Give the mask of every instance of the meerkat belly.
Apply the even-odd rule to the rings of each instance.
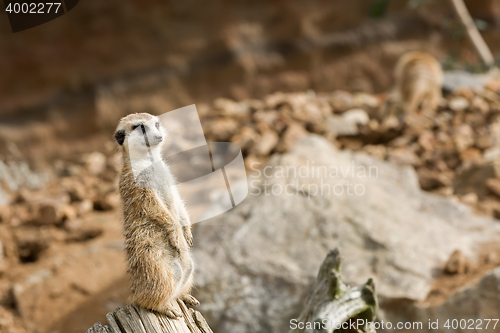
[[[185,255],[178,258],[169,259],[171,260],[167,265],[171,268],[173,276],[177,286],[172,296],[174,298],[179,297],[181,294],[186,284],[190,279],[192,275],[194,268],[194,264],[192,260],[189,255]]]

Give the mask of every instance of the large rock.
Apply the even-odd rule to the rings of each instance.
[[[455,70],[451,71],[445,71],[444,76],[443,89],[450,91],[455,91],[461,88],[474,88],[478,89],[484,87],[485,84],[492,79],[493,73],[481,74],[475,74],[460,70]]]
[[[468,207],[446,198],[423,192],[419,188],[417,176],[413,168],[396,166],[373,158],[365,154],[338,150],[326,140],[317,136],[309,136],[301,140],[288,154],[272,156],[264,175],[249,175],[249,197],[233,210],[196,226],[194,255],[198,266],[196,274],[197,297],[201,300],[200,310],[216,332],[286,332],[289,328],[289,320],[297,316],[320,264],[330,249],[340,247],[345,258],[342,269],[347,284],[358,285],[373,276],[382,307],[379,318],[387,320],[401,316],[401,307],[390,307],[396,301],[405,300],[411,304],[425,301],[435,279],[456,249],[460,249],[469,262],[476,263],[483,243],[500,240],[499,227],[493,220],[474,216]]]

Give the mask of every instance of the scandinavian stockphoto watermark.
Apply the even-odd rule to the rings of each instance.
[[[295,319],[290,320],[290,329],[310,330],[346,330],[359,331],[361,330],[371,332],[379,330],[406,330],[411,331],[424,330],[428,331],[437,330],[470,330],[468,331],[488,329],[495,330],[500,319],[482,319],[450,318],[445,320],[433,319],[428,319],[428,321],[403,321],[395,322],[380,320],[382,321],[371,321],[359,318],[358,319],[341,322],[325,319],[321,321],[299,321]]]
[[[270,165],[262,167],[260,162],[253,162],[250,167],[254,172],[249,176],[250,194],[255,196],[262,195],[302,195],[310,198],[316,196],[340,196],[344,195],[351,196],[361,196],[365,194],[366,190],[365,184],[360,180],[370,178],[378,178],[378,167],[374,166],[356,165],[354,161],[347,165],[318,165],[314,160],[307,160],[305,165],[297,166],[293,165],[287,166],[274,166]]]
[[[416,321],[417,322],[400,322],[394,323],[387,321],[375,321],[375,322],[359,318],[355,320],[341,322],[337,322],[325,319],[321,321],[309,322],[302,322],[295,319],[290,320],[290,329],[322,330],[326,330],[330,331],[335,330],[346,330],[359,331],[364,330],[369,331],[398,329],[399,330],[405,329],[408,330],[420,330],[424,328],[424,323]],[[435,324],[429,321],[428,328],[433,329]]]

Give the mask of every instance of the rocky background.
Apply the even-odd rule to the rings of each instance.
[[[441,2],[392,1],[380,16],[373,1],[260,2],[240,3],[217,1],[210,6],[196,1],[141,4],[85,1],[57,21],[13,35],[4,19],[0,27],[0,264],[0,332],[85,332],[95,321],[105,321],[105,313],[127,302],[127,286],[116,185],[120,157],[111,136],[118,118],[131,112],[150,112],[158,114],[196,102],[207,141],[231,141],[241,146],[250,179],[264,189],[255,169],[267,166],[325,166],[373,166],[378,170],[377,178],[348,178],[366,189],[364,195],[255,195],[255,187],[241,205],[220,217],[194,226],[197,296],[203,302],[200,309],[216,332],[285,332],[290,318],[296,317],[323,258],[333,247],[340,247],[345,257],[343,271],[347,283],[358,284],[373,276],[380,298],[380,319],[395,321],[498,318],[500,295],[498,288],[500,196],[500,79],[495,75],[447,74],[444,97],[438,109],[397,118],[387,116],[394,63],[403,52],[415,49],[427,50],[437,56],[445,68],[481,69],[467,41],[457,32],[451,9]],[[468,1],[470,12],[487,25],[484,34],[493,51],[497,51],[499,6],[497,1]],[[301,185],[341,184],[344,178],[297,178]],[[297,179],[274,178],[270,184],[284,185]]]

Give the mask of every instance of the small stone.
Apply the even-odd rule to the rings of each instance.
[[[375,119],[371,119],[368,124],[368,128],[372,131],[376,131],[378,130],[380,126],[379,122]]]
[[[278,142],[279,138],[277,134],[273,131],[265,131],[261,136],[256,144],[252,147],[251,152],[256,155],[259,156],[268,156],[270,153],[276,146]]]
[[[475,92],[480,96],[484,98],[487,102],[491,103],[495,103],[495,104],[500,101],[498,94],[490,90],[486,89],[476,89],[476,91]]]
[[[474,141],[474,132],[470,125],[466,124],[460,124],[454,131],[453,138],[456,148],[458,151],[462,151],[468,148],[473,145]]]
[[[252,128],[248,126],[244,126],[239,132],[232,137],[231,142],[236,144],[243,150],[245,150],[251,147],[257,140],[259,136],[257,132]]]
[[[12,201],[12,197],[0,186],[0,206],[9,205]]]
[[[467,112],[464,117],[463,121],[473,127],[478,129],[480,128],[484,128],[487,124],[487,120],[481,113],[476,111],[477,112]]]
[[[429,151],[433,150],[435,146],[434,145],[434,135],[432,131],[426,130],[425,131],[421,133],[418,139],[418,142],[423,149]]]
[[[370,155],[382,160],[384,160],[387,154],[387,148],[383,145],[367,145],[363,147],[363,151],[364,151]]]
[[[495,167],[491,164],[487,164],[475,165],[473,162],[473,166],[468,169],[463,171],[456,174],[454,181],[455,194],[466,194],[472,192],[476,193],[480,198],[487,196],[490,191],[489,191],[487,187],[486,182],[489,178],[495,178]]]
[[[47,204],[42,204],[39,208],[39,213],[38,222],[41,224],[47,225],[54,224],[58,223],[59,219],[57,209],[55,205],[51,203],[45,203]]]
[[[12,214],[12,210],[11,206],[0,206],[0,223],[2,222],[6,222],[10,220]]]
[[[494,161],[500,158],[500,147],[492,147],[486,150],[485,151],[483,157],[485,161]]]
[[[90,174],[94,175],[98,175],[102,173],[105,169],[107,164],[107,160],[105,155],[99,152],[91,152],[87,157],[85,161],[86,168]]]
[[[77,211],[78,215],[82,216],[92,211],[94,205],[92,200],[87,199],[85,200],[84,200],[78,204]]]
[[[383,132],[391,130],[398,128],[401,124],[397,117],[393,116],[390,116],[382,120],[381,127],[381,131]]]
[[[488,148],[492,147],[493,143],[491,136],[485,134],[477,137],[474,144],[476,147],[482,150],[488,149]]]
[[[494,178],[488,178],[485,183],[487,188],[489,191],[491,193],[500,198],[500,179]]]
[[[462,97],[455,97],[450,100],[448,105],[450,109],[457,112],[458,111],[462,111],[468,109],[470,105],[469,101],[466,98]]]
[[[489,111],[490,107],[488,103],[482,98],[478,96],[474,96],[471,101],[471,107],[473,111],[478,111],[483,114],[485,114]]]
[[[276,152],[285,152],[289,150],[293,146],[302,138],[306,136],[308,132],[303,128],[303,126],[297,123],[291,123],[287,128],[284,133],[279,143],[276,148]]]
[[[279,113],[278,111],[270,110],[260,110],[256,112],[255,112],[252,117],[255,123],[257,123],[257,129],[262,130],[263,128],[266,129],[270,129],[274,127],[277,122],[279,117]]]
[[[499,93],[500,91],[500,81],[496,80],[490,80],[485,86],[485,88],[496,93]]]
[[[351,93],[350,93],[346,91],[338,90],[333,92],[329,100],[334,112],[342,112],[351,108],[354,106],[354,99]]]
[[[481,152],[477,149],[473,148],[469,148],[461,152],[460,153],[460,159],[465,162],[466,161],[470,161],[479,160],[481,157]]]
[[[352,109],[339,116],[327,116],[327,126],[328,130],[338,136],[354,136],[359,134],[359,130],[358,125],[366,125],[370,122],[369,116],[365,110],[361,109]]]
[[[70,232],[75,231],[80,229],[82,225],[82,221],[79,219],[72,219],[70,220],[66,220],[64,223],[64,228],[65,230]]]
[[[90,240],[99,236],[104,232],[103,228],[99,227],[88,227],[86,228],[82,228],[72,231],[66,238],[66,242],[82,242]]]
[[[37,214],[35,218],[35,222],[42,225],[51,225],[58,224],[62,221],[64,214],[63,215],[64,208],[70,201],[68,195],[62,195],[55,198],[46,199],[38,204],[38,209]]]
[[[270,109],[275,109],[280,105],[286,103],[289,98],[289,95],[282,92],[277,92],[266,96],[264,100],[265,106]]]
[[[219,119],[215,119],[207,123],[204,127],[208,135],[212,138],[217,141],[228,141],[236,132],[240,125],[235,119],[229,118],[223,118]]]
[[[356,106],[361,107],[375,108],[379,106],[381,102],[376,96],[364,93],[358,93],[354,95],[354,100]]]
[[[217,98],[214,102],[214,108],[219,111],[221,115],[233,117],[244,117],[250,115],[250,107],[247,103],[243,102],[236,102],[232,100],[225,98]]]
[[[68,187],[67,191],[70,198],[71,202],[78,202],[84,200],[87,194],[87,193],[86,189],[84,185],[78,182],[72,182]]]
[[[294,119],[300,121],[307,123],[311,123],[314,124],[322,122],[327,115],[331,114],[331,110],[322,108],[322,104],[311,102],[303,105],[297,106],[293,108],[293,112],[292,114]]]
[[[357,125],[366,125],[368,124],[370,120],[369,116],[365,110],[361,109],[351,109],[342,114],[342,117],[349,123],[353,123]]]
[[[388,157],[389,161],[393,162],[400,165],[409,165],[416,166],[421,164],[420,158],[411,150],[409,148],[405,148],[401,147],[403,148],[396,148],[388,151]]]
[[[473,98],[474,94],[474,93],[470,88],[466,87],[462,87],[455,91],[455,95],[461,97],[466,98],[464,99],[470,100]]]
[[[445,266],[444,271],[448,274],[453,275],[458,274],[462,274],[466,273],[469,269],[470,265],[466,257],[463,255],[461,251],[457,250],[455,250],[450,257],[448,261]]]
[[[101,197],[94,201],[94,210],[101,211],[105,211],[112,210],[120,205],[120,198],[118,194],[116,193],[109,193],[102,197]]]
[[[475,206],[478,202],[478,197],[476,193],[472,192],[471,192],[459,197],[459,200],[463,203],[471,206]]]
[[[2,309],[2,307],[7,308],[12,307],[13,303],[12,286],[11,282],[4,279],[5,280],[0,280],[0,309]],[[0,330],[2,327],[3,321],[2,323],[0,319]],[[0,311],[0,318],[2,318],[2,314]]]
[[[446,187],[441,187],[433,191],[432,192],[436,194],[444,196],[449,197],[453,195],[454,191],[453,187],[449,186],[444,186]]]
[[[411,138],[407,136],[400,136],[396,138],[388,143],[388,147],[396,148],[399,147],[405,147],[409,145],[411,140]]]
[[[442,187],[446,187],[450,186],[452,182],[450,178],[444,173],[440,173],[426,169],[419,169],[417,173],[418,173],[419,182],[420,186],[423,190],[430,191],[435,190]]]
[[[77,215],[77,211],[73,206],[69,205],[66,205],[62,207],[60,212],[62,220],[68,220],[75,219]]]

